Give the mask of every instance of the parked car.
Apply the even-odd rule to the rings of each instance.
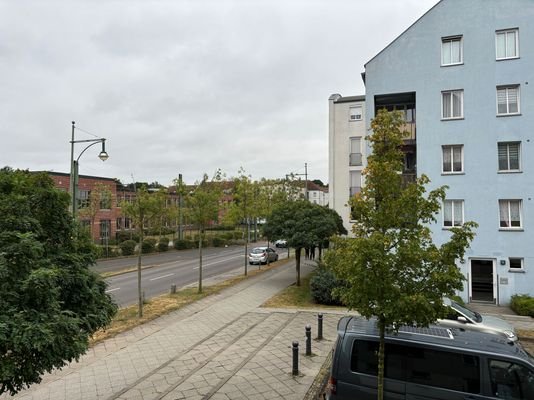
[[[249,264],[265,264],[268,262],[273,262],[278,260],[278,255],[275,250],[269,247],[257,247],[252,249],[252,250],[249,254]]]
[[[275,247],[280,248],[286,248],[287,246],[287,241],[284,239],[280,239],[275,242]]]
[[[512,341],[517,341],[518,339],[513,326],[509,323],[500,318],[492,316],[481,314],[468,308],[449,298],[445,298],[444,303],[449,309],[450,311],[446,317],[437,321],[438,325],[445,327],[481,331],[491,333],[496,333],[502,335]]]
[[[512,342],[493,334],[431,325],[427,328],[401,327],[397,333],[387,332],[385,338],[385,357],[384,400],[423,399],[427,400],[502,399],[527,400],[534,399],[534,360],[521,346],[519,342]],[[328,385],[327,398],[333,400],[375,400],[377,396],[377,385],[379,334],[375,318],[368,320],[362,317],[343,317],[338,324],[338,335],[334,350],[330,377]]]

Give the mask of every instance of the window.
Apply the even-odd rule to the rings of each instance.
[[[505,86],[497,87],[497,115],[510,115],[519,114],[520,110],[520,100],[519,85],[513,85],[511,86]]]
[[[454,119],[463,118],[463,90],[455,90],[453,91],[446,91],[442,92],[442,119]]]
[[[100,220],[100,238],[102,242],[103,243],[107,243],[110,237],[111,227],[111,220]]]
[[[448,65],[455,65],[463,63],[463,47],[462,36],[452,37],[442,38],[441,57],[441,65],[445,66]]]
[[[349,112],[350,118],[349,116],[350,121],[358,121],[362,120],[362,106],[360,105],[356,106],[354,106],[350,107],[350,114]]]
[[[516,171],[520,171],[520,142],[503,142],[498,144],[498,167],[500,172]]]
[[[463,145],[446,145],[442,147],[442,173],[459,173],[463,172]]]
[[[120,217],[116,219],[116,230],[118,231],[122,229],[123,225],[123,219]]]
[[[361,191],[361,172],[359,171],[350,171],[350,197],[354,197],[353,196]]]
[[[480,394],[480,362],[479,357],[467,354],[456,353],[448,351],[435,350],[422,347],[412,347],[386,343],[385,356],[385,377],[391,379],[463,392]],[[378,369],[377,355],[378,351],[378,342],[358,340],[353,343],[351,358],[351,370],[359,373],[376,376]]]
[[[355,138],[350,138],[350,146],[349,165],[352,166],[361,166],[362,164],[361,142],[361,137],[357,137]]]
[[[107,191],[104,191],[100,193],[100,209],[111,209],[112,204],[111,199],[111,193]]]
[[[79,190],[77,191],[78,203],[78,208],[81,209],[86,208],[89,206],[90,202],[90,193],[92,193],[88,190]]]
[[[523,400],[534,399],[534,386],[532,383],[534,380],[534,372],[526,367],[509,361],[490,359],[489,366],[491,385],[491,395],[499,399]]]
[[[509,258],[509,268],[515,270],[522,270],[523,268],[523,258],[511,258],[513,257]]]
[[[455,227],[463,225],[463,200],[445,200],[443,208],[443,227]]]
[[[511,29],[507,30],[496,31],[496,59],[498,60],[514,58],[518,58],[519,56],[518,29]]]
[[[522,225],[521,220],[521,200],[499,200],[500,224],[500,228],[521,228]]]

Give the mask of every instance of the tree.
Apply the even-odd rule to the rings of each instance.
[[[300,287],[300,268],[301,252],[302,248],[306,248],[318,245],[335,234],[343,232],[339,230],[338,218],[335,217],[336,212],[320,205],[311,203],[306,200],[298,200],[296,201],[289,201],[276,205],[264,226],[264,232],[270,240],[281,239],[286,239],[289,246],[295,248],[296,266],[296,284]]]
[[[109,187],[98,182],[90,192],[89,197],[87,203],[79,205],[79,214],[80,218],[89,218],[90,224],[90,229],[91,237],[93,237],[93,230],[96,217],[97,213],[102,209],[111,209],[112,193]]]
[[[117,308],[107,293],[105,282],[88,268],[95,262],[96,250],[87,234],[77,233],[77,226],[68,212],[70,199],[67,193],[56,190],[51,179],[45,173],[35,174],[26,171],[12,170],[6,167],[0,170],[0,298],[0,394],[7,392],[13,395],[25,387],[41,381],[41,375],[79,358],[88,349],[88,339],[93,333],[109,324]]]
[[[357,310],[366,318],[376,317],[380,336],[378,360],[378,400],[383,399],[384,355],[384,336],[387,329],[394,330],[403,325],[426,326],[445,314],[442,297],[452,295],[462,287],[464,278],[455,263],[463,257],[465,250],[474,236],[475,223],[467,222],[461,227],[450,229],[451,235],[449,241],[437,247],[432,241],[430,228],[445,198],[445,186],[426,193],[425,187],[430,181],[424,174],[412,183],[404,182],[402,177],[403,155],[401,148],[404,134],[401,129],[403,123],[402,114],[380,110],[371,124],[373,132],[368,138],[373,150],[364,173],[366,183],[361,192],[352,199],[353,218],[356,222],[353,227],[355,238],[339,238],[334,241],[334,249],[325,254],[326,265],[332,269],[337,277],[347,282],[346,286],[338,288],[334,291],[349,308]]]
[[[202,292],[203,267],[202,260],[202,252],[205,229],[211,222],[218,220],[219,204],[222,192],[220,182],[222,174],[218,170],[210,182],[207,174],[204,174],[203,179],[197,183],[196,188],[186,199],[186,202],[191,220],[198,226],[199,236],[199,241],[198,245],[199,251],[199,276],[198,293]]]
[[[143,315],[142,272],[142,246],[144,238],[144,230],[151,222],[156,221],[161,214],[161,197],[151,194],[145,186],[136,190],[136,195],[133,201],[129,202],[124,201],[121,205],[122,210],[125,215],[131,218],[139,237],[138,248],[137,277],[138,275],[138,316],[140,319]]]

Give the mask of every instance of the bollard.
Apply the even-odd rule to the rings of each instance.
[[[309,324],[307,324],[305,328],[306,336],[306,356],[310,356],[312,355],[311,346],[311,325]]]
[[[324,339],[323,338],[323,316],[322,314],[318,314],[318,335],[317,339],[320,340]]]
[[[176,292],[176,284],[172,284],[170,289],[170,293],[173,294],[177,293]]]
[[[298,367],[298,354],[299,342],[297,341],[293,341],[292,344],[292,363],[293,361],[292,370],[292,374],[293,376],[297,376],[299,372]]]
[[[146,303],[145,298],[145,291],[142,291],[142,304],[145,304]]]

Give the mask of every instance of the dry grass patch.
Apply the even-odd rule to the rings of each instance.
[[[90,340],[91,346],[126,331],[186,306],[203,298],[220,292],[224,289],[234,285],[242,281],[285,264],[289,260],[285,259],[259,268],[249,268],[247,276],[242,275],[231,278],[215,284],[203,287],[203,293],[198,293],[198,287],[188,287],[178,291],[176,294],[165,294],[151,299],[144,304],[143,309],[143,317],[138,319],[138,306],[137,304],[120,309],[110,325],[104,330],[100,330],[95,333]]]

